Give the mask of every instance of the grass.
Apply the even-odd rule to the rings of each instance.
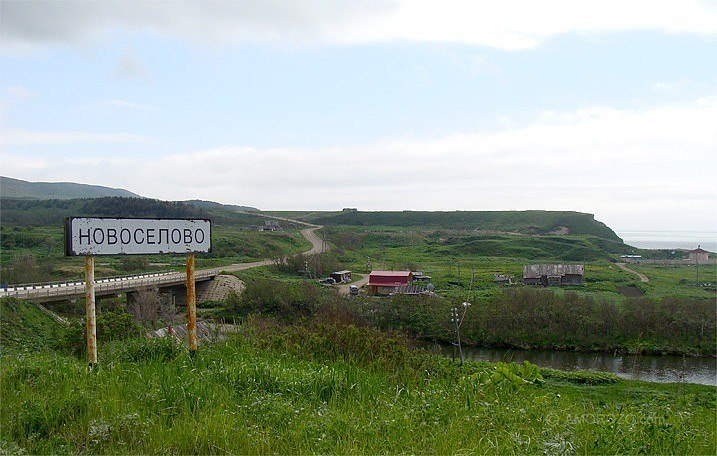
[[[35,305],[31,303],[10,298],[0,299],[0,344],[2,353],[36,352],[49,349],[62,331],[63,326]]]
[[[101,352],[101,368],[88,374],[84,361],[68,356],[48,354],[4,359],[0,382],[4,393],[0,409],[0,448],[9,453],[51,454],[80,453],[115,454],[177,453],[182,454],[325,454],[329,453],[394,454],[402,453],[441,454],[571,454],[645,453],[650,454],[715,454],[715,388],[695,385],[665,385],[609,379],[580,382],[580,374],[562,376],[547,370],[543,380],[532,366],[467,363],[460,369],[448,360],[407,349],[402,342],[372,330],[340,325],[303,325],[281,326],[267,320],[251,320],[243,325],[241,334],[222,343],[203,347],[193,362],[183,349],[164,341],[105,346]]]
[[[44,265],[42,273],[36,267],[32,274],[26,275],[27,279],[15,282],[13,273],[3,274],[4,280],[13,279],[11,283],[41,282],[80,279],[84,277],[84,260],[80,257],[64,257],[63,230],[61,226],[53,227],[42,227],[2,227],[2,267],[7,271],[11,270],[14,262],[27,254],[32,255],[37,263]],[[294,229],[277,232],[259,232],[251,230],[242,230],[230,225],[214,225],[213,230],[213,252],[209,254],[198,254],[196,262],[197,267],[217,267],[234,263],[248,262],[268,258],[275,258],[308,250],[312,246],[300,233],[298,229]],[[144,260],[144,265],[137,271],[123,267],[123,256],[106,256],[96,261],[96,277],[102,277],[125,275],[134,272],[145,272],[175,270],[183,270],[185,263],[185,255],[139,255],[132,258]]]
[[[491,300],[501,288],[493,284],[493,275],[497,273],[510,275],[517,282],[521,281],[523,265],[538,263],[583,263],[586,269],[585,284],[572,290],[596,297],[622,302],[625,298],[619,291],[621,286],[636,285],[649,299],[673,296],[714,300],[715,292],[695,287],[690,281],[695,275],[694,268],[689,266],[629,265],[649,276],[649,284],[642,284],[638,277],[617,267],[612,261],[619,257],[609,245],[605,251],[604,242],[587,236],[537,237],[467,234],[462,231],[415,230],[392,227],[332,227],[327,230],[327,237],[334,245],[334,251],[339,261],[349,269],[364,273],[374,269],[401,269],[418,270],[430,275],[438,293],[444,296],[460,299],[472,298],[474,290],[478,300]],[[701,269],[702,281],[717,282],[717,267],[713,265]],[[569,252],[588,249],[588,261],[567,261],[564,256]],[[491,244],[490,252],[477,252],[471,247],[482,242]],[[476,280],[471,288],[471,275],[475,270]]]

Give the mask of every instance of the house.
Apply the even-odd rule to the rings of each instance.
[[[352,281],[351,272],[352,271],[346,270],[341,270],[343,271],[339,271],[331,273],[330,276],[332,278],[337,282],[335,283],[348,283]]]
[[[698,244],[698,248],[688,252],[689,258],[690,263],[707,263],[709,260],[709,252],[703,249]]]
[[[621,260],[626,263],[639,263],[642,259],[641,255],[634,255],[626,254],[620,256]]]
[[[407,285],[413,282],[413,274],[409,271],[371,271],[369,276],[368,289],[370,294],[384,296],[389,295],[398,291],[399,287]]]
[[[576,285],[582,285],[584,278],[584,265],[546,264],[540,264],[538,265],[526,265],[523,269],[523,283],[531,285],[553,286]]]

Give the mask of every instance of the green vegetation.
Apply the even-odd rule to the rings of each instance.
[[[580,375],[562,375],[530,365],[467,363],[461,368],[446,359],[409,349],[404,341],[367,328],[330,322],[281,325],[271,320],[252,318],[243,323],[238,335],[212,346],[202,346],[198,358],[191,360],[184,349],[170,341],[131,341],[101,346],[100,369],[88,373],[84,360],[60,354],[31,355],[21,358],[3,357],[0,385],[5,393],[0,408],[0,446],[6,453],[53,454],[82,453],[111,454],[177,453],[181,454],[258,453],[304,454],[467,453],[594,454],[631,453],[664,454],[714,454],[716,450],[715,391],[712,387],[679,384],[665,385],[609,379],[582,382]]]
[[[621,352],[644,354],[714,355],[717,345],[717,329],[714,313],[714,304],[704,300],[668,298],[653,300],[645,298],[626,299],[622,302],[595,298],[585,294],[522,287],[498,291],[491,299],[476,303],[468,310],[462,328],[463,341],[468,345],[492,347],[535,348],[565,350]],[[226,311],[217,315],[227,318],[259,312],[291,321],[304,317],[312,317],[330,309],[353,322],[361,322],[389,331],[402,331],[415,338],[430,341],[451,342],[455,336],[449,317],[451,307],[460,306],[460,301],[438,297],[397,295],[390,298],[355,297],[343,298],[321,290],[305,282],[291,282],[255,277],[246,279],[246,288],[241,297],[229,301]]]
[[[54,347],[57,341],[63,332],[63,326],[37,306],[31,303],[10,298],[0,300],[0,346],[2,354],[24,352],[36,352]]]
[[[102,186],[63,182],[30,182],[22,180],[0,176],[0,193],[3,198],[27,198],[50,199],[89,198],[93,198],[110,196],[133,197],[138,197],[138,195],[123,189],[110,188]]]
[[[112,198],[61,200],[30,200],[2,199],[3,214],[0,234],[2,250],[2,283],[17,284],[81,278],[83,273],[82,258],[64,258],[63,222],[65,217],[79,214],[89,216],[154,217],[182,217],[211,218],[213,223],[213,250],[211,254],[199,255],[197,259],[197,267],[211,267],[266,258],[275,258],[309,249],[311,244],[295,229],[273,232],[258,232],[249,228],[263,224],[265,218],[236,212],[219,205],[207,203],[200,207],[183,203],[134,198]],[[96,265],[97,277],[115,276],[135,272],[158,271],[181,268],[184,262],[182,256],[153,256],[135,256],[130,259],[120,256],[103,257]]]
[[[633,284],[649,298],[678,297],[714,300],[715,291],[694,286],[695,268],[691,266],[629,265],[634,269],[644,272],[651,280],[643,285],[635,275],[620,269],[614,264],[622,251],[619,243],[590,236],[545,236],[483,235],[463,231],[410,229],[390,227],[325,227],[328,238],[335,247],[333,253],[343,266],[356,272],[367,272],[371,269],[406,269],[423,272],[430,275],[439,295],[462,299],[490,300],[501,288],[492,282],[495,273],[511,275],[516,283],[521,281],[523,265],[537,263],[585,263],[585,285],[572,288],[575,292],[620,302],[625,299],[618,288]],[[713,265],[701,267],[702,282],[717,283],[717,266]]]
[[[345,211],[337,213],[315,213],[307,217],[310,222],[328,226],[373,226],[476,231],[480,232],[515,233],[534,235],[541,235],[567,231],[565,234],[581,235],[589,235],[621,243],[620,237],[603,223],[595,220],[592,214],[567,211],[469,211],[435,212],[406,211],[398,212],[377,212]]]

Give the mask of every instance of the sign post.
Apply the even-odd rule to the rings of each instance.
[[[94,368],[98,363],[97,350],[96,321],[95,288],[94,271],[94,257],[88,254],[85,258],[85,280],[86,314],[86,335],[88,362],[90,369]]]
[[[94,255],[143,254],[188,254],[186,268],[188,345],[191,356],[195,356],[198,345],[196,319],[195,262],[194,253],[199,252],[211,252],[211,221],[207,219],[150,219],[128,218],[88,218],[72,217],[65,220],[65,256],[85,255],[86,293],[86,326],[89,367],[94,367],[97,363],[97,341],[96,336],[94,262]]]
[[[188,345],[190,352],[190,358],[196,356],[197,344],[196,307],[195,276],[195,258],[193,253],[189,253],[187,257],[186,268],[187,308],[187,323]]]

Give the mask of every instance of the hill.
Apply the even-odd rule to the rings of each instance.
[[[51,347],[55,342],[62,328],[61,324],[32,303],[22,301],[10,298],[0,300],[0,340],[3,354],[9,351],[35,352]]]
[[[135,197],[131,198],[121,197],[105,197],[101,198],[55,199],[46,200],[2,198],[2,226],[62,226],[65,217],[74,216],[137,217],[185,217],[204,218],[210,216],[207,211],[197,207],[178,202],[171,202]]]
[[[95,185],[82,184],[69,182],[30,182],[18,179],[0,176],[0,195],[4,198],[53,199],[92,198],[117,196],[118,197],[134,197],[139,198],[140,196],[127,190]]]
[[[593,214],[568,211],[551,211],[532,210],[528,211],[464,211],[442,212],[409,211],[381,212],[345,211],[337,213],[315,213],[309,218],[311,222],[328,226],[391,226],[395,227],[464,230],[483,232],[515,233],[531,235],[588,235],[613,241],[622,242],[621,238],[610,228],[595,219]]]
[[[188,200],[183,202],[197,207],[211,209],[224,209],[232,211],[239,211],[256,212],[260,210],[254,207],[238,205],[226,204],[219,203],[211,201],[201,200]]]

